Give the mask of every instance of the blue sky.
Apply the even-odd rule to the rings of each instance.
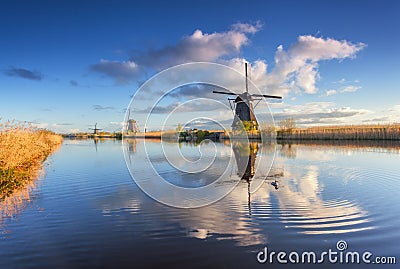
[[[400,1],[219,1],[141,1],[137,3],[131,1],[2,1],[0,12],[0,116],[2,121],[9,120],[29,121],[39,126],[62,132],[85,131],[96,122],[101,127],[111,131],[119,129],[131,97],[143,82],[159,71],[176,64],[194,61],[208,61],[222,63],[242,70],[239,59],[245,59],[251,63],[254,82],[266,93],[280,94],[284,96],[284,103],[271,105],[277,119],[295,117],[299,125],[346,124],[400,122],[400,52]]]

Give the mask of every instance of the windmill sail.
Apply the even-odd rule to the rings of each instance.
[[[253,102],[253,97],[269,98],[278,99],[282,99],[282,97],[273,95],[253,94],[249,94],[248,85],[248,65],[246,61],[245,66],[245,92],[241,94],[238,94],[230,92],[220,91],[214,90],[213,93],[229,95],[233,95],[238,96],[233,100],[234,105],[234,117],[232,125],[232,129],[235,130],[243,128],[243,124],[242,123],[246,122],[250,122],[250,130],[258,130],[258,123],[253,111],[254,111]],[[233,99],[227,99],[230,101]]]
[[[237,94],[229,92],[215,91],[214,89],[213,93],[221,94],[232,95],[237,95]]]
[[[97,124],[96,122],[94,128],[89,128],[89,130],[93,130],[93,135],[97,135],[99,132],[97,131],[103,130],[98,128],[97,129]]]

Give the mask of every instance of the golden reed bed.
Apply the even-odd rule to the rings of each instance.
[[[16,191],[28,186],[31,180],[37,177],[41,170],[43,161],[62,144],[62,137],[48,130],[38,129],[26,124],[16,124],[10,123],[0,124],[0,201],[5,201],[6,198]]]
[[[327,126],[304,128],[296,128],[278,131],[277,136],[278,139],[311,140],[391,140],[396,141],[400,140],[400,124],[388,124],[384,125],[359,125],[337,126]]]

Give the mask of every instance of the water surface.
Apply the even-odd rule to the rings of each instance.
[[[266,246],[271,250],[299,251],[310,250],[318,252],[336,248],[336,241],[345,240],[350,251],[368,251],[381,256],[396,256],[400,251],[400,209],[399,205],[400,177],[400,145],[383,143],[342,144],[258,144],[248,151],[237,154],[229,143],[218,143],[218,165],[225,165],[228,154],[234,154],[236,160],[230,175],[238,181],[235,189],[223,199],[208,206],[192,209],[178,209],[161,204],[146,195],[133,181],[126,166],[121,141],[106,140],[95,143],[91,140],[65,140],[61,149],[46,161],[45,175],[14,199],[14,205],[2,205],[0,244],[0,268],[245,268],[271,268],[271,264],[258,264],[256,254]],[[183,173],[175,170],[159,152],[160,141],[149,141],[147,145],[156,169],[174,185],[192,188],[211,184],[220,171],[214,167],[200,175]],[[247,163],[258,165],[266,174],[259,189],[254,193],[249,192],[256,179]],[[187,157],[193,161],[199,158],[199,145],[171,143],[170,147],[180,147]],[[137,142],[132,141],[126,145],[133,160],[143,158],[146,153]],[[256,162],[263,156],[276,156],[272,169]],[[323,268],[351,266],[325,264]],[[280,183],[278,189],[270,184],[276,180]],[[241,156],[248,156],[250,161],[240,161]],[[368,265],[379,269],[383,265]],[[280,265],[291,269],[294,265]],[[397,265],[387,265],[393,269]],[[311,265],[298,266],[307,268]]]

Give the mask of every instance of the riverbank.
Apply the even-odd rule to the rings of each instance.
[[[0,126],[0,201],[12,194],[15,190],[20,189],[29,183],[32,179],[36,178],[38,174],[41,170],[43,161],[60,146],[63,140],[61,136],[52,132],[47,130],[37,129],[30,126],[12,125]]]
[[[339,126],[314,127],[306,128],[295,128],[288,130],[278,130],[276,138],[279,140],[384,140],[395,141],[400,140],[400,124],[389,124],[385,125],[361,125]]]
[[[205,139],[218,140],[241,139],[260,140],[262,139],[269,140],[301,140],[371,140],[400,141],[400,124],[387,124],[385,125],[359,125],[337,126],[322,126],[305,128],[277,129],[271,128],[267,130],[246,132],[246,134],[235,134],[222,130],[191,130],[182,132],[172,131],[152,131],[144,133],[127,134],[117,133],[108,133],[90,134],[86,133],[68,134],[62,135],[67,138],[111,138],[122,139],[122,135],[126,138],[169,139],[184,141],[188,141]]]

